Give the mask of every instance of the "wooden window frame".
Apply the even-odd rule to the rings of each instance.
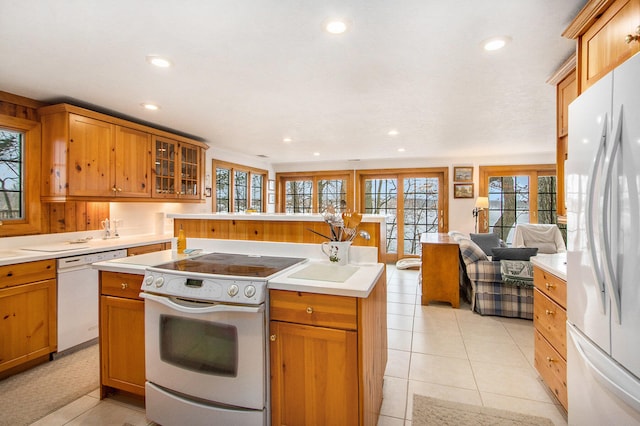
[[[536,164],[532,165],[514,165],[492,166],[479,166],[479,191],[478,196],[488,197],[488,181],[489,177],[513,176],[529,176],[531,183],[535,180],[536,184],[534,189],[530,184],[529,191],[529,203],[530,223],[537,223],[538,217],[537,204],[538,206],[538,194],[537,179],[541,176],[556,176],[556,186],[557,184],[556,164]],[[478,216],[478,232],[487,233],[490,226],[487,219],[487,211],[481,210]],[[556,189],[556,196],[558,196],[557,187]],[[556,200],[556,207],[558,204],[558,200]]]
[[[353,210],[355,205],[354,171],[344,170],[338,170],[336,171],[293,172],[276,173],[276,212],[285,212],[286,206],[285,207],[286,200],[284,196],[286,183],[290,181],[308,180],[312,181],[313,188],[312,191],[312,213],[320,213],[318,202],[319,203],[317,188],[318,181],[323,180],[346,180],[347,191],[346,196],[347,208]]]
[[[23,219],[15,220],[3,220],[0,226],[0,237],[34,234],[40,233],[42,228],[40,192],[41,184],[41,126],[39,122],[11,116],[0,115],[0,127],[24,133],[24,151],[23,155],[24,167],[23,171],[24,187],[24,214]]]
[[[267,204],[267,193],[268,171],[263,169],[256,168],[234,163],[213,159],[212,162],[212,212],[217,213],[216,172],[218,168],[226,169],[230,171],[229,193],[229,213],[235,212],[235,193],[234,188],[235,172],[239,171],[248,173],[247,184],[247,208],[251,209],[251,187],[253,175],[262,175],[263,177],[261,208],[261,212],[265,213]]]

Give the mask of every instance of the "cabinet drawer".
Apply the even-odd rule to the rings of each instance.
[[[566,373],[566,362],[541,334],[536,330],[534,334],[534,363],[537,370],[547,385],[558,399],[565,409],[567,409],[567,396]]]
[[[143,278],[143,275],[119,273],[102,271],[100,274],[101,294],[128,298],[142,300],[139,296]]]
[[[546,296],[537,289],[534,292],[534,328],[544,336],[566,361],[566,311],[561,307]]]
[[[8,265],[0,266],[0,289],[28,283],[41,281],[56,278],[56,268],[54,258],[46,260]]]
[[[558,277],[538,267],[534,267],[534,285],[544,294],[561,306],[566,308],[567,292],[566,282]]]
[[[357,299],[353,297],[340,296],[277,290],[270,290],[270,319],[295,323],[351,330],[357,330]]]

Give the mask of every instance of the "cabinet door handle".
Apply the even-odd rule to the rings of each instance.
[[[629,44],[634,41],[640,41],[640,27],[639,25],[636,29],[636,31],[635,35],[629,34],[625,37],[625,41],[628,45]]]
[[[275,334],[271,334],[273,335],[270,335],[270,341],[276,341],[276,337],[277,338]]]
[[[306,312],[309,314],[312,314],[313,312],[313,308],[309,306],[309,307],[306,308]]]
[[[547,362],[556,362],[556,359],[555,359],[551,357],[547,356],[546,359]]]
[[[121,285],[122,290],[126,290],[128,287],[128,283],[124,282],[122,282]]]
[[[555,285],[550,283],[546,283],[545,286],[547,290],[550,290],[556,287]]]
[[[555,315],[555,311],[550,310],[548,309],[545,310],[546,315]]]

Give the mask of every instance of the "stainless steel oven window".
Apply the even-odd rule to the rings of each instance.
[[[205,374],[228,377],[236,377],[238,368],[238,332],[235,326],[216,322],[199,320],[169,315],[160,315],[160,355],[162,360],[178,367]]]

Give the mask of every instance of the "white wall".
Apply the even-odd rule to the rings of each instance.
[[[277,172],[370,169],[443,167],[449,167],[449,229],[468,233],[474,231],[475,224],[472,214],[476,199],[453,199],[453,166],[474,166],[474,191],[477,198],[479,166],[537,164],[555,164],[555,152],[518,156],[490,156],[459,159],[460,158],[416,158],[396,160],[383,159],[375,160],[364,160],[356,162],[320,162],[272,165],[260,158],[209,148],[206,157],[206,187],[212,187],[212,158],[220,160],[268,170],[270,179],[274,179]],[[124,235],[156,232],[156,225],[158,214],[179,213],[212,213],[210,196],[204,203],[110,203],[111,219],[121,220],[120,233]],[[164,231],[172,234],[173,227],[170,219],[164,219]],[[267,212],[274,212],[274,205],[268,205]]]

